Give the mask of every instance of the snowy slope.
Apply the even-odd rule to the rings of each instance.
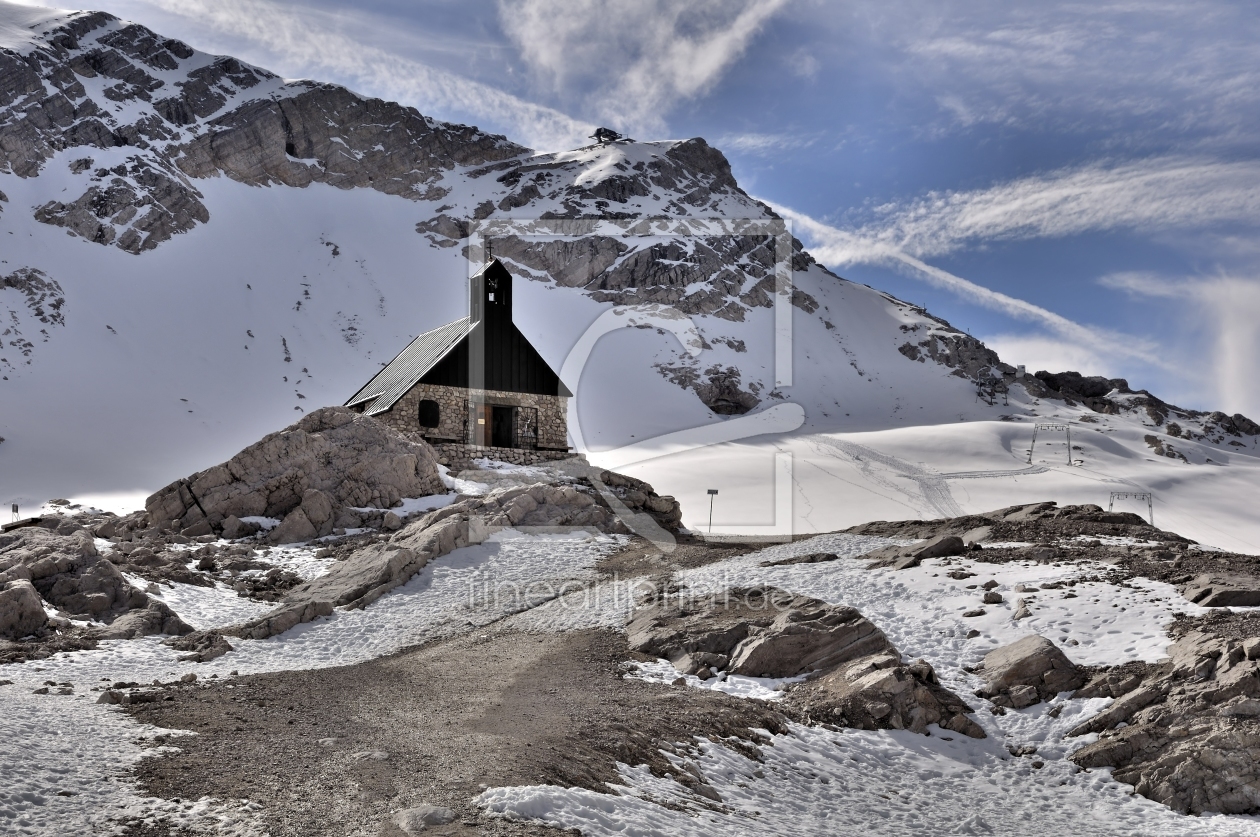
[[[1218,547],[1260,553],[1260,525],[1246,503],[1260,485],[1256,437],[1229,433],[1211,416],[1175,416],[1188,433],[1174,440],[1146,407],[1117,391],[1111,416],[1013,383],[1009,403],[980,401],[970,377],[998,359],[973,340],[918,309],[834,276],[799,251],[776,250],[766,236],[711,235],[713,218],[776,222],[772,211],[740,191],[723,156],[700,140],[620,143],[541,155],[472,128],[439,124],[405,108],[211,56],[101,14],[56,14],[0,2],[0,58],[24,86],[0,92],[0,133],[19,150],[0,163],[0,437],[0,500],[31,506],[56,495],[133,508],[155,487],[216,462],[313,407],[341,402],[413,336],[464,313],[465,234],[490,233],[494,252],[518,274],[517,323],[575,391],[573,426],[593,460],[621,467],[681,499],[689,525],[707,524],[707,488],[719,488],[714,530],[824,531],[878,517],[934,517],[1044,499],[1107,504],[1110,490],[1152,490],[1159,524]],[[1080,466],[1069,466],[1061,435],[1040,438],[1030,471],[1025,452],[1037,420],[1071,422]],[[604,218],[613,228],[543,226],[522,235],[529,221]],[[775,293],[775,255],[792,263],[793,297]],[[1152,435],[1181,456],[1158,455],[1145,438]],[[611,323],[616,327],[588,346],[582,335]]]

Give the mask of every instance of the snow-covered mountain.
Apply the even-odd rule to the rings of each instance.
[[[577,393],[575,439],[594,461],[616,465],[678,497],[692,526],[704,522],[708,488],[719,488],[714,529],[826,531],[875,518],[947,516],[1043,499],[1106,504],[1112,491],[1152,491],[1160,525],[1222,548],[1260,553],[1260,527],[1250,506],[1260,484],[1260,427],[1242,417],[1177,409],[1122,382],[1057,375],[1020,378],[979,342],[914,306],[834,276],[775,228],[775,213],[740,190],[723,155],[702,141],[620,142],[543,155],[471,127],[441,123],[402,106],[315,82],[286,80],[228,57],[213,56],[102,13],[64,13],[0,3],[0,437],[0,498],[28,505],[55,496],[134,498],[217,461],[310,408],[341,402],[417,333],[463,315],[465,279],[482,235],[518,275],[517,323]],[[1036,421],[1068,425],[1073,435],[1043,429],[1027,454]],[[791,266],[792,294],[777,286],[775,263]]]

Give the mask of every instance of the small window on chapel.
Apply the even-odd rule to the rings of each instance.
[[[418,411],[418,422],[420,427],[425,428],[435,428],[439,426],[440,422],[440,407],[438,402],[426,399],[419,402]]]

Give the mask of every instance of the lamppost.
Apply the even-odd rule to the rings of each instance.
[[[714,498],[719,493],[717,489],[708,489],[707,493],[710,497],[710,511],[708,531],[711,535],[712,527],[712,522]]]

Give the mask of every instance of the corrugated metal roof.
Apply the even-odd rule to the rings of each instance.
[[[353,406],[366,403],[364,414],[373,415],[388,410],[461,340],[470,332],[470,318],[464,317],[418,336],[394,359],[350,399],[343,406]]]

